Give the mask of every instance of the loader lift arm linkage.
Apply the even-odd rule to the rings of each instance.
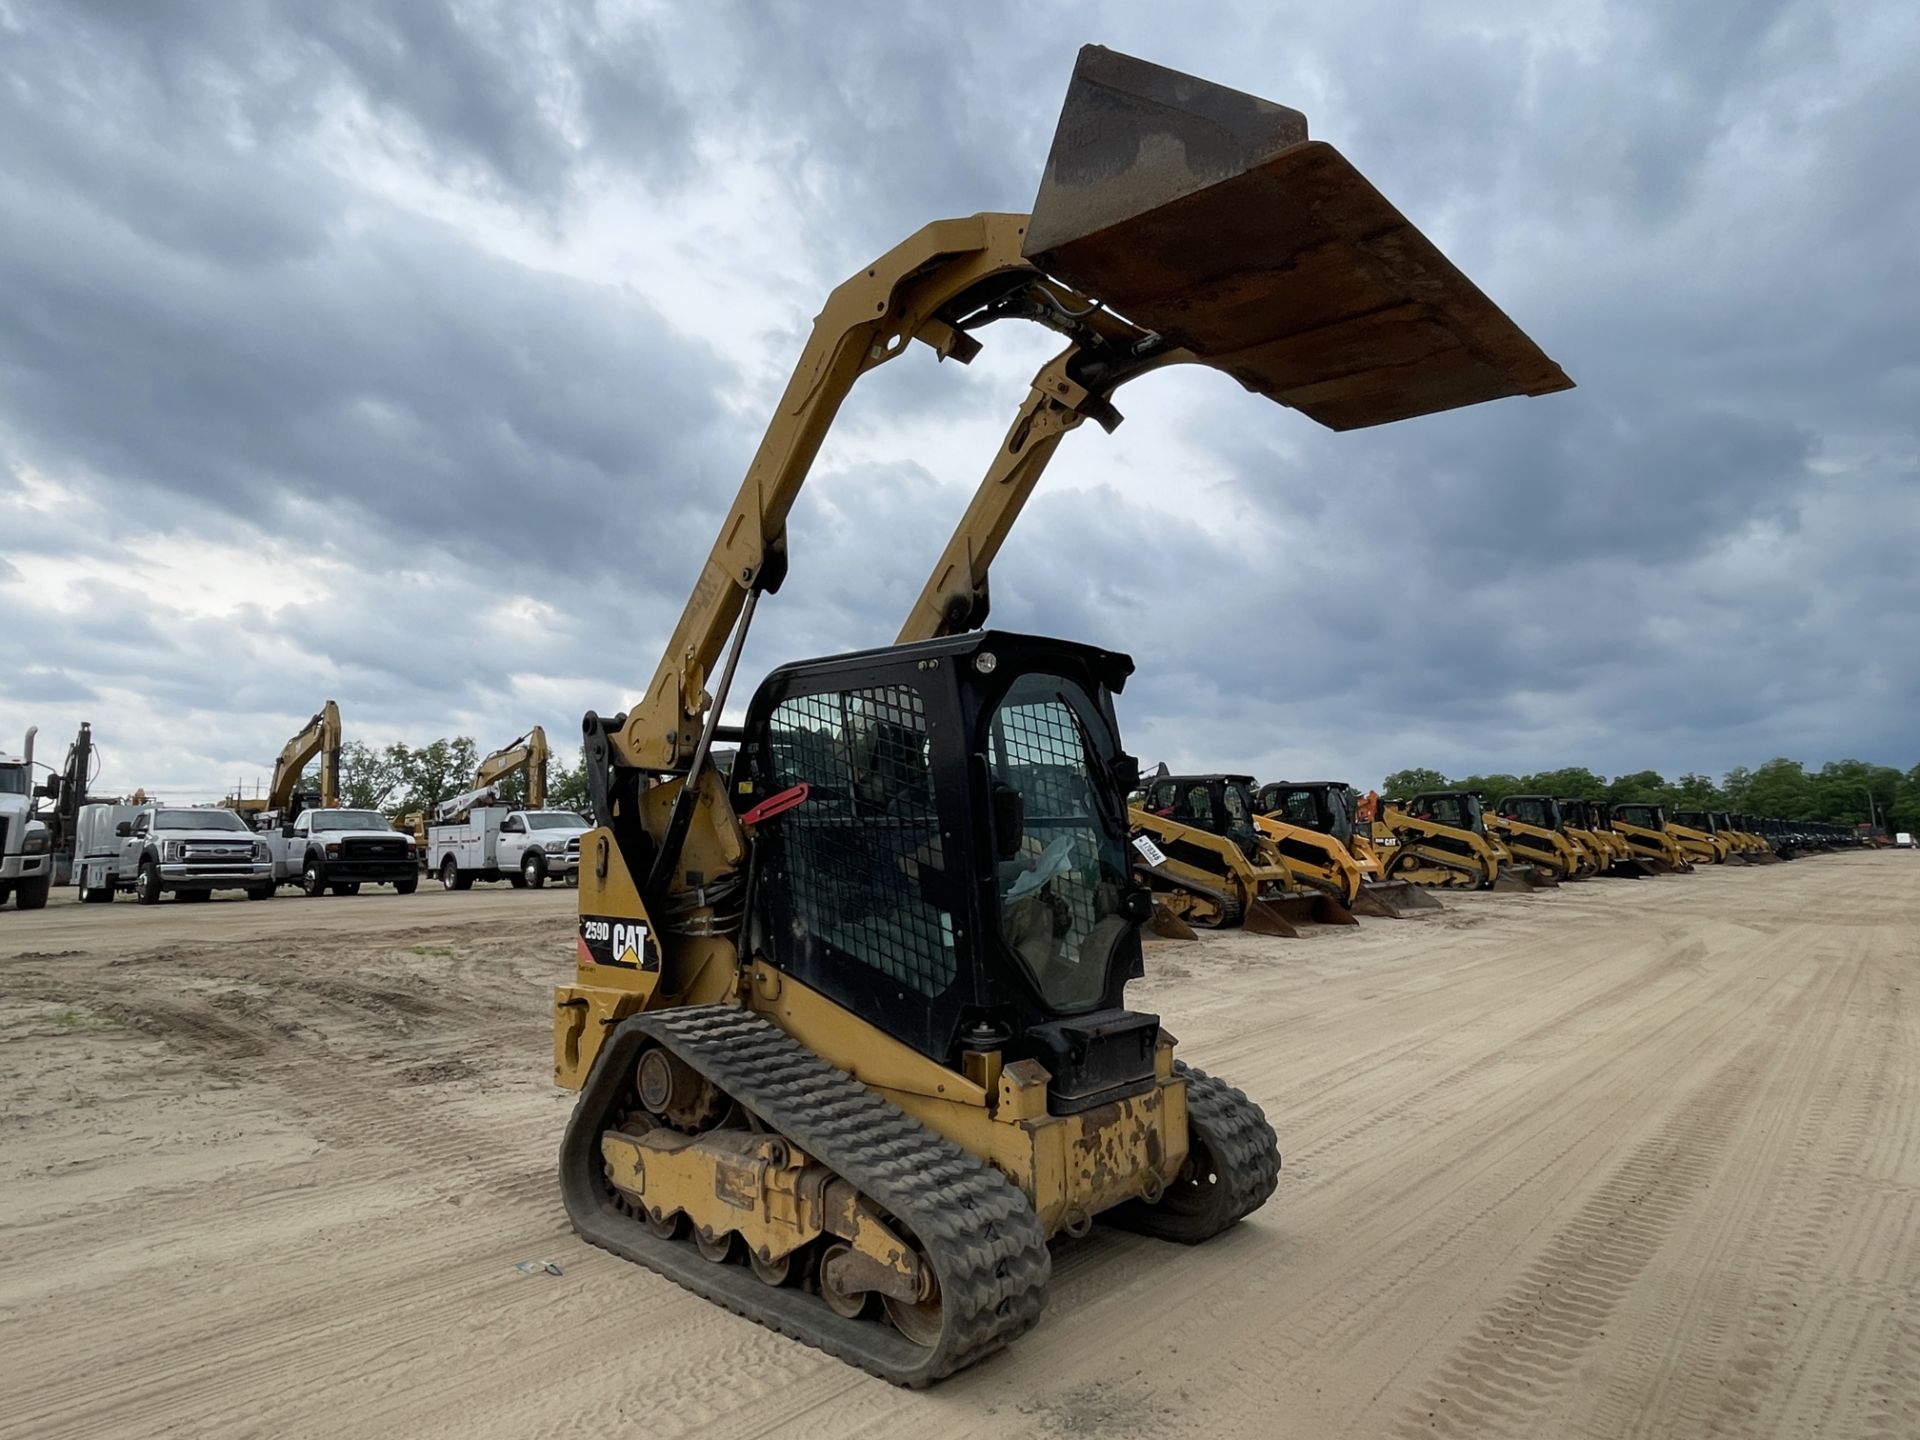
[[[1108,397],[1125,380],[1167,363],[1202,363],[1337,430],[1570,385],[1564,374],[1331,148],[1309,139],[1299,112],[1089,46],[1080,54],[1032,215],[984,214],[929,224],[833,291],[821,313],[647,688],[627,714],[583,720],[585,771],[598,828],[582,842],[577,981],[554,991],[555,1081],[581,1093],[561,1151],[562,1198],[583,1237],[899,1384],[926,1384],[990,1354],[1033,1324],[1044,1301],[1048,1239],[1107,1218],[1171,1240],[1206,1240],[1264,1203],[1278,1181],[1278,1144],[1257,1105],[1179,1060],[1157,1018],[1124,1007],[1151,898],[1130,880],[1124,798],[1138,767],[1121,749],[1112,700],[1133,668],[1129,657],[1059,640],[970,632],[986,618],[988,568],[1060,439],[1084,419],[1116,424]],[[786,578],[786,520],[831,424],[857,379],[922,342],[941,359],[972,360],[985,324],[1018,317],[1057,331],[1069,342],[1039,376],[897,646],[778,666],[754,692],[728,784],[707,763],[754,608]]]

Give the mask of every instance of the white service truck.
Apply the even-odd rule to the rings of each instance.
[[[82,806],[77,817],[77,847],[73,873],[81,903],[107,903],[124,891],[143,904],[156,904],[168,892],[181,901],[205,901],[215,890],[242,890],[251,901],[273,898],[273,858],[267,841],[253,832],[240,814],[227,808],[96,803]]]
[[[581,840],[594,826],[575,812],[560,810],[530,810],[483,806],[468,810],[463,821],[431,825],[428,829],[428,859],[447,890],[468,890],[475,881],[507,880],[516,888],[540,888],[549,878],[577,883]]]
[[[412,839],[378,811],[319,807],[301,808],[290,820],[264,832],[273,853],[273,876],[277,884],[297,884],[308,897],[357,894],[364,883],[391,884],[399,895],[413,894],[419,885],[419,857]]]
[[[31,774],[34,731],[29,730],[22,756],[0,755],[0,909],[11,897],[20,910],[40,909],[46,904],[52,882],[51,828],[33,814],[36,793]]]

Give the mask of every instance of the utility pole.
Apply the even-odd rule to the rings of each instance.
[[[1863,791],[1869,803],[1869,822],[1875,836],[1877,837],[1880,831],[1873,799],[1870,788],[1863,786]]]

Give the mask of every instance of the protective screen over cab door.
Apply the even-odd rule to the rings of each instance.
[[[1105,794],[1111,783],[1088,743],[1089,727],[1105,725],[1081,688],[1055,675],[1029,674],[1016,680],[987,723],[988,756],[993,781],[1016,789],[1024,803],[1024,821],[1017,854],[997,862],[1002,936],[1052,1011],[1066,1013],[1093,1008],[1101,1002],[1115,945],[1130,927],[1122,912],[1126,876],[1126,845],[1120,796]]]

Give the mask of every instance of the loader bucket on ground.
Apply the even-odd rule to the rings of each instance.
[[[1502,864],[1498,867],[1490,889],[1497,893],[1529,893],[1544,886],[1537,879],[1537,872],[1532,872],[1529,867],[1517,867]]]
[[[1150,933],[1164,939],[1189,941],[1198,940],[1197,931],[1185,920],[1171,911],[1166,905],[1155,900],[1150,917],[1144,928]]]
[[[1024,253],[1033,263],[1266,396],[1336,430],[1375,425],[1518,394],[1541,395],[1573,386],[1562,370],[1329,144],[1310,140],[1301,113],[1094,45],[1081,50],[1032,212]]]
[[[1303,889],[1283,895],[1274,896],[1260,902],[1295,928],[1316,925],[1354,925],[1358,922],[1351,912],[1323,892],[1310,889]]]
[[[1382,918],[1409,918],[1438,911],[1445,907],[1420,887],[1405,881],[1390,880],[1365,883],[1353,906],[1354,914]]]
[[[1273,903],[1265,900],[1254,900],[1248,904],[1242,918],[1242,928],[1253,933],[1290,938],[1299,938],[1299,931]]]

